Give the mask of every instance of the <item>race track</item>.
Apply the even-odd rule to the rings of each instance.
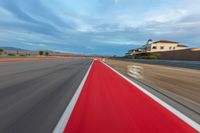
[[[173,110],[169,108],[164,104],[161,105],[159,100],[139,89],[139,87],[135,86],[105,65],[99,61],[94,61],[93,65],[83,88],[82,92],[79,97],[69,120],[65,129],[65,133],[167,133],[171,132],[176,133],[197,133],[197,130],[190,126],[193,125],[192,121],[186,124],[187,119],[180,119],[181,115],[177,113]],[[197,123],[195,127],[199,128]]]
[[[48,133],[52,132],[60,118],[83,78],[91,63],[91,59],[66,59],[68,60],[41,61],[6,63],[0,63],[0,133]]]
[[[23,62],[0,63],[0,132],[5,133],[63,133],[61,132],[70,133],[142,133],[167,133],[171,132],[176,133],[196,133],[200,130],[200,126],[192,120],[135,83],[134,83],[116,71],[99,60],[83,59],[66,59],[62,60],[47,60]]]

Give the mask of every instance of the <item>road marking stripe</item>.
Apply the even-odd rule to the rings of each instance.
[[[177,110],[176,109],[165,102],[163,101],[162,100],[151,93],[137,84],[135,83],[131,80],[126,77],[110,66],[103,62],[102,63],[104,64],[119,75],[135,86],[147,95],[149,96],[161,105],[177,116],[182,120],[195,129],[199,132],[200,132],[200,125],[185,115],[179,111]]]
[[[94,61],[95,60],[93,60],[88,70],[80,84],[77,90],[71,100],[69,104],[61,117],[58,123],[53,131],[53,133],[63,133],[64,130],[66,126],[72,112],[77,101],[80,94],[82,90],[83,86],[84,85],[89,73]]]

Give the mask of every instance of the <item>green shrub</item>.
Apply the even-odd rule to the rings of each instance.
[[[152,55],[148,57],[151,59],[160,59],[160,56],[156,55]]]
[[[4,50],[0,48],[0,56],[2,54]]]
[[[48,56],[49,54],[50,53],[46,51],[44,54],[46,55],[44,56]]]
[[[159,59],[161,58],[157,55],[147,55],[145,56],[137,56],[137,59],[152,59],[157,60],[155,59]]]
[[[44,53],[44,51],[39,51],[38,53],[39,55],[43,55]]]
[[[16,54],[12,53],[8,53],[8,56],[16,56]]]
[[[125,58],[134,59],[151,59],[155,60],[160,59],[160,56],[156,54],[153,54],[149,55],[131,55],[125,56]]]

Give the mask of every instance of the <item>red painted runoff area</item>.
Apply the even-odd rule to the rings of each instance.
[[[71,115],[65,129],[64,133],[194,133],[198,132],[190,126],[168,110],[138,89],[125,79],[120,76],[105,65],[99,61],[94,61],[93,65],[85,83],[82,91],[79,97]]]

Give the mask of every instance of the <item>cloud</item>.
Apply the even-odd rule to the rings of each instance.
[[[114,3],[117,4],[118,4],[119,0],[114,0]]]
[[[164,13],[154,16],[150,17],[149,21],[154,21],[162,23],[167,22],[172,22],[177,21],[181,19],[187,15],[188,14],[187,10],[179,9],[178,10],[170,9],[169,11],[165,11]]]
[[[187,44],[192,47],[200,47],[200,18],[199,7],[200,1],[196,0],[176,0],[178,1],[170,0],[166,1],[162,0],[155,2],[148,0],[134,1],[136,0],[125,0],[121,1],[117,0],[75,0],[59,0],[61,1],[53,0],[50,2],[47,0],[31,0],[27,1],[13,0],[0,0],[0,46],[16,46],[31,49],[38,49],[43,48],[52,50],[56,49],[68,52],[88,54],[102,54],[106,55],[120,54],[120,55],[124,54],[127,50],[144,44],[147,39],[151,38],[155,40],[166,39],[177,41]]]

